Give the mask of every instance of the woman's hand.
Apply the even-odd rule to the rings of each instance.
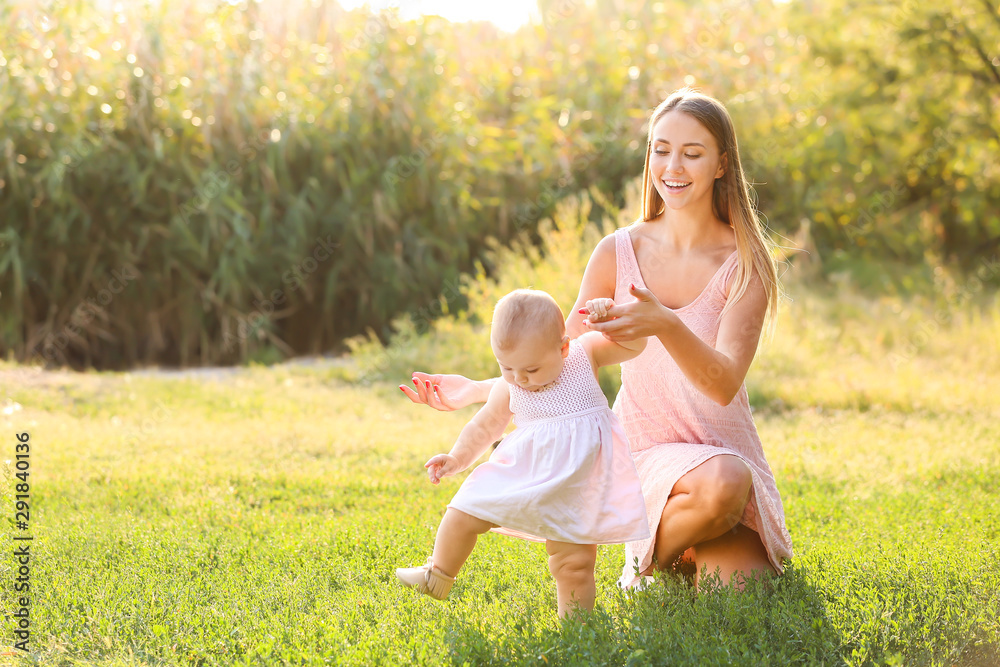
[[[414,372],[411,378],[414,388],[403,385],[398,386],[413,403],[424,404],[440,411],[453,411],[484,400],[481,389],[477,382],[460,375],[444,375],[438,374],[432,375],[420,372]]]
[[[463,470],[456,458],[448,454],[438,454],[430,459],[425,465],[428,476],[432,484],[439,484],[441,478],[453,475]]]
[[[636,287],[632,285],[629,290],[635,301],[623,304],[615,304],[605,310],[602,316],[589,318],[583,322],[591,330],[601,332],[607,338],[615,342],[630,341],[663,333],[665,326],[676,320],[676,315],[664,307],[648,289]],[[608,299],[597,299],[587,302],[588,312],[591,308],[591,304],[595,303],[596,313],[600,315],[601,310],[595,302],[612,300]]]

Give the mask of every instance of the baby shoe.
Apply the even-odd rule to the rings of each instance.
[[[396,568],[396,576],[402,584],[408,587],[416,587],[419,593],[424,593],[440,601],[447,597],[455,581],[455,577],[450,577],[442,572],[439,568],[434,567],[432,558],[429,557],[425,565],[411,568]]]

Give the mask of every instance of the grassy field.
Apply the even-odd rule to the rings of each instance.
[[[769,590],[702,592],[671,576],[631,600],[614,590],[622,548],[602,547],[598,567],[598,609],[589,618],[560,623],[554,614],[555,594],[541,546],[487,534],[448,600],[441,604],[397,585],[392,569],[421,562],[429,552],[438,520],[457,483],[430,486],[420,467],[429,455],[448,447],[471,411],[445,415],[408,404],[392,383],[353,383],[350,365],[252,367],[214,374],[71,374],[0,364],[4,460],[13,461],[16,433],[30,433],[31,634],[28,657],[0,658],[22,664],[69,665],[482,664],[613,665],[680,664],[1000,664],[1000,363],[996,356],[1000,314],[996,301],[982,309],[955,295],[941,305],[897,298],[876,300],[793,291],[774,340],[759,356],[748,380],[757,422],[784,501],[797,555],[785,575]],[[13,645],[16,566],[7,547],[0,571],[0,597],[5,611],[0,646]],[[14,536],[14,464],[7,462],[1,502],[7,536]]]

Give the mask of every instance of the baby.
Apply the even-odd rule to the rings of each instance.
[[[481,534],[491,530],[545,544],[557,591],[557,613],[562,617],[576,607],[593,610],[595,595],[594,569],[598,544],[620,543],[649,538],[644,500],[625,436],[597,382],[597,368],[631,359],[643,351],[645,340],[620,345],[593,331],[571,341],[566,334],[562,312],[550,295],[536,290],[517,290],[500,299],[495,308],[491,330],[491,345],[503,378],[494,383],[487,403],[463,429],[451,452],[434,456],[424,465],[432,484],[467,469],[501,436],[513,417],[517,429],[500,443],[487,462],[474,469],[452,500],[438,528],[433,554],[422,567],[396,569],[400,582],[438,599],[444,599]],[[609,298],[586,303],[596,321],[608,311]]]

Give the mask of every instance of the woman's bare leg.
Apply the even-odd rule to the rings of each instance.
[[[694,547],[693,552],[696,567],[695,582],[697,586],[704,569],[710,576],[718,570],[722,585],[728,585],[733,581],[734,575],[740,575],[734,582],[738,588],[742,588],[742,577],[775,576],[776,572],[770,561],[766,550],[757,532],[742,524],[737,524],[733,529],[718,537],[701,543]]]
[[[664,508],[656,534],[654,553],[658,565],[661,569],[670,567],[677,558],[691,547],[716,539],[724,535],[739,523],[752,489],[752,474],[747,464],[736,455],[721,454],[713,457],[688,472],[677,481]],[[700,566],[697,556],[694,561]]]

